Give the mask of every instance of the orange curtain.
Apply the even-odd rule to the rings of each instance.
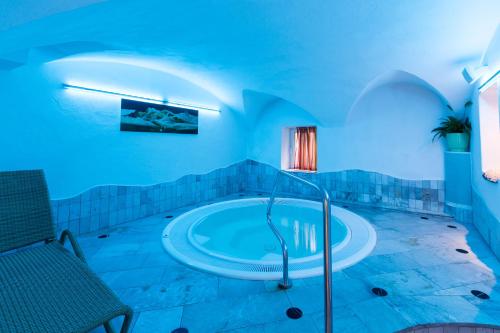
[[[316,127],[298,127],[295,132],[294,139],[294,169],[306,170],[313,171],[317,170],[316,138]]]

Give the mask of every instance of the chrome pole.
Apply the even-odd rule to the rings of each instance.
[[[323,189],[323,219],[324,253],[324,292],[325,314],[325,333],[333,333],[333,316],[332,305],[333,301],[332,292],[332,273],[331,242],[331,231],[330,229],[331,225],[330,220],[331,216],[329,195],[327,191]]]

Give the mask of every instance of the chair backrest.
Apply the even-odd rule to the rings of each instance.
[[[55,238],[55,233],[53,224],[48,192],[43,172],[42,170],[32,170],[30,171],[16,171],[0,172],[0,253],[6,251],[18,248],[41,241]]]

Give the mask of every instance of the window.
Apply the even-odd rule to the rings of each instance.
[[[493,77],[488,84],[480,89],[479,102],[479,123],[481,155],[481,165],[485,178],[496,181],[500,168],[500,134],[499,99],[500,81],[497,77]]]
[[[316,127],[292,127],[283,129],[282,144],[282,169],[296,171],[305,171],[312,172],[317,170],[317,134]]]

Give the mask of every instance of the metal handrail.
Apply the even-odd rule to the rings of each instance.
[[[283,280],[279,287],[286,289],[291,287],[291,282],[288,278],[288,248],[286,242],[272,222],[271,211],[275,200],[276,192],[279,183],[280,175],[285,175],[297,181],[310,186],[317,190],[322,195],[323,221],[323,229],[324,253],[323,257],[324,261],[324,292],[325,314],[325,333],[333,333],[332,292],[332,269],[331,246],[331,226],[330,197],[327,190],[305,179],[284,171],[279,171],[276,177],[270,197],[267,209],[267,220],[271,229],[280,242],[282,248],[283,260]]]
[[[283,265],[283,277],[282,281],[278,285],[280,289],[288,289],[292,287],[292,284],[288,277],[288,249],[287,244],[285,240],[277,228],[272,222],[272,207],[274,203],[276,192],[279,182],[279,177],[280,173],[279,172],[277,176],[276,176],[272,191],[268,203],[266,217],[267,215],[267,222],[272,231],[277,238],[280,243],[282,251]]]

